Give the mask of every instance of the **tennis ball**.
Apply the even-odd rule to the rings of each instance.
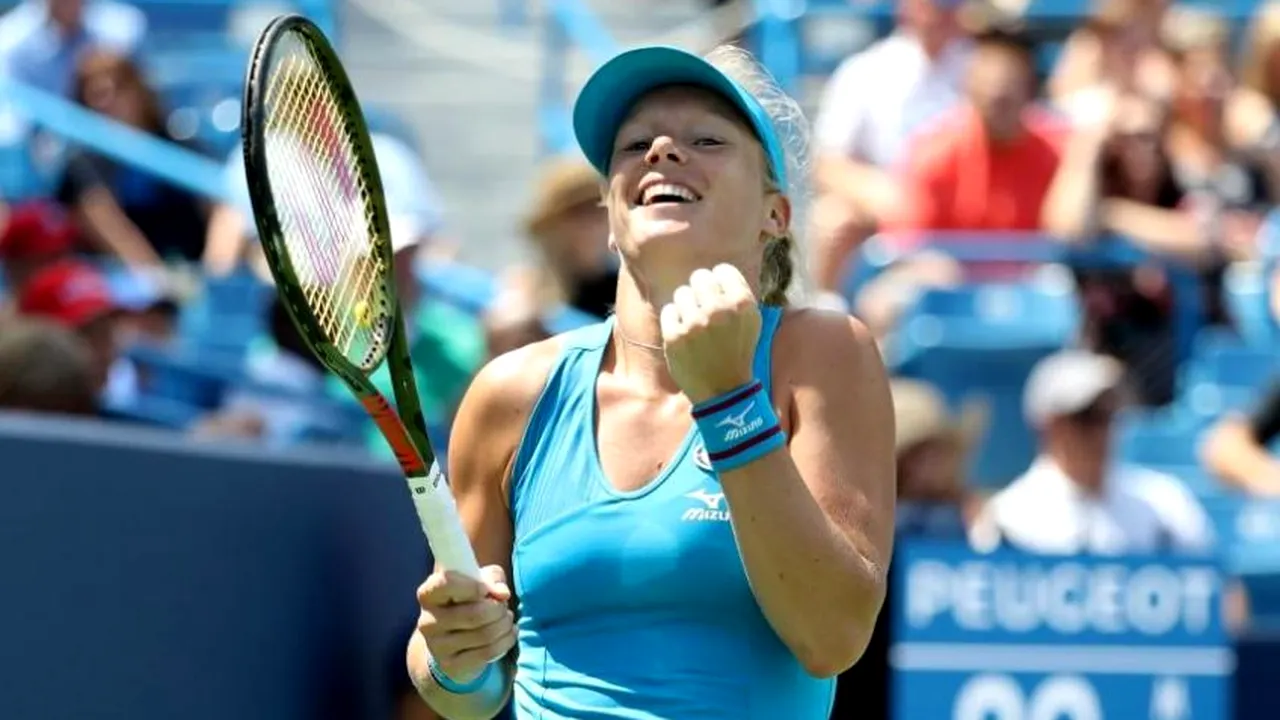
[[[355,304],[352,311],[356,322],[360,326],[366,328],[370,326],[372,322],[372,313],[370,305],[368,301],[362,300]]]

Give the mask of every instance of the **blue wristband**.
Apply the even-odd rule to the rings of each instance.
[[[733,390],[695,405],[692,414],[706,448],[709,460],[716,473],[732,470],[747,464],[784,446],[786,439],[770,401],[760,381],[756,380]]]
[[[492,673],[493,667],[492,663],[486,665],[479,676],[466,683],[459,683],[448,677],[439,666],[434,657],[430,657],[428,664],[428,668],[432,677],[441,688],[452,694],[468,694],[481,690]]]

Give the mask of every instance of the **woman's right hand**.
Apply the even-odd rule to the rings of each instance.
[[[462,684],[477,678],[488,664],[505,656],[516,643],[514,616],[508,605],[511,595],[503,569],[499,566],[482,567],[480,580],[476,580],[452,571],[436,571],[417,590],[420,613],[417,629],[440,670],[450,679]]]

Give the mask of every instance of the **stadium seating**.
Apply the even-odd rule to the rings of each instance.
[[[989,406],[990,427],[975,459],[973,480],[988,487],[1006,483],[1027,467],[1033,455],[1034,440],[1023,418],[1021,396],[1026,377],[1037,361],[1065,345],[1074,334],[1078,323],[1078,308],[1070,289],[1050,282],[968,287],[924,292],[901,320],[901,329],[887,342],[886,355],[896,374],[926,380],[937,386],[952,403],[959,404],[971,396],[983,397]]]

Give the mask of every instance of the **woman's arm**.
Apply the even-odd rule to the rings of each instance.
[[[481,567],[498,564],[510,579],[513,530],[508,499],[508,479],[527,420],[559,351],[554,340],[535,344],[496,358],[483,368],[471,384],[459,408],[451,431],[449,480],[463,524]],[[428,668],[429,652],[422,634],[415,632],[409,641],[406,660],[409,673],[418,692],[435,711],[452,720],[488,719],[494,717],[507,702],[514,674],[514,656],[500,663],[499,681],[492,688],[468,694],[453,694],[438,686]],[[511,604],[514,611],[517,600],[512,596]]]
[[[230,204],[219,204],[214,206],[206,228],[206,236],[202,262],[205,271],[214,276],[221,276],[231,273],[242,261],[247,241],[244,231],[246,227],[245,219],[239,210]]]
[[[1171,259],[1193,264],[1198,264],[1212,257],[1212,248],[1204,239],[1195,220],[1184,211],[1168,209],[1121,198],[1108,198],[1102,201],[1100,212],[1102,225],[1106,230],[1129,238],[1136,245],[1155,254],[1163,255]]]
[[[146,266],[162,264],[162,260],[147,239],[125,213],[112,193],[108,184],[88,156],[78,153],[68,159],[65,172],[57,193],[58,200],[71,208],[76,221],[87,233],[90,239],[98,248],[115,256],[131,266]]]
[[[790,397],[789,446],[720,476],[731,511],[734,530],[750,584],[766,618],[809,673],[823,677],[835,676],[855,663],[867,646],[884,598],[886,574],[892,551],[895,497],[894,420],[886,373],[871,335],[859,321],[845,315],[807,310],[788,315],[774,342],[779,349],[775,386]]]
[[[1101,62],[1101,47],[1097,36],[1089,29],[1078,29],[1070,34],[1060,52],[1047,84],[1048,96],[1054,100],[1061,100],[1073,93],[1089,86],[1098,81]]]
[[[1099,205],[1101,201],[1100,164],[1107,134],[1104,126],[1096,128],[1092,127],[1075,130],[1068,141],[1059,166],[1042,207],[1041,226],[1047,232],[1065,242],[1074,243],[1092,238],[1099,230]]]
[[[162,260],[146,238],[128,217],[105,186],[96,186],[81,193],[73,207],[73,214],[79,225],[87,231],[91,239],[99,248],[112,254],[130,266],[140,267],[161,265]]]
[[[1045,231],[1067,243],[1082,242],[1102,232],[1114,233],[1128,238],[1145,250],[1189,263],[1199,263],[1208,257],[1209,247],[1202,241],[1195,223],[1185,212],[1167,209],[1127,199],[1102,196],[1100,161],[1108,133],[1101,128],[1082,128],[1072,135],[1042,209],[1041,224]]]
[[[1228,415],[1207,432],[1200,452],[1202,464],[1230,486],[1252,494],[1269,495],[1280,493],[1280,465],[1265,447],[1280,434],[1280,384],[1274,384],[1250,416]]]

